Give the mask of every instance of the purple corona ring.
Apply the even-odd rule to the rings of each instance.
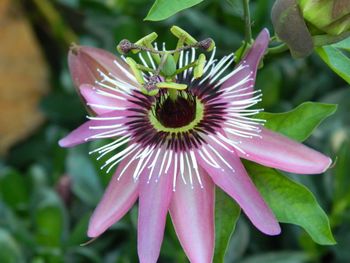
[[[244,58],[233,70],[226,74],[234,59],[234,55],[228,55],[218,61],[214,58],[215,48],[203,68],[203,75],[196,79],[191,68],[176,75],[176,83],[188,85],[186,89],[177,91],[177,97],[172,100],[167,89],[160,89],[156,95],[150,96],[141,92],[139,82],[128,65],[122,60],[105,51],[95,48],[79,46],[72,48],[69,57],[69,65],[73,80],[91,113],[88,121],[58,142],[63,147],[70,147],[89,141],[105,138],[111,139],[109,143],[93,151],[101,157],[110,156],[102,167],[108,172],[117,168],[102,199],[92,215],[88,229],[88,237],[96,238],[124,216],[138,199],[138,253],[140,262],[151,263],[156,262],[159,256],[168,210],[181,244],[190,261],[204,263],[212,261],[214,248],[214,192],[216,185],[235,200],[255,227],[267,235],[276,235],[280,233],[280,227],[274,215],[257,190],[241,162],[240,158],[247,159],[263,165],[294,173],[307,174],[323,173],[331,164],[330,158],[314,150],[263,127],[264,121],[253,117],[262,109],[252,109],[261,99],[260,90],[254,90],[255,79],[258,66],[266,50],[269,40],[269,32],[265,29],[259,35],[253,45]],[[183,67],[193,62],[195,57],[195,49],[179,52],[178,66]],[[144,52],[140,59],[145,67],[156,68],[151,54]],[[146,82],[152,77],[151,73],[141,73]]]

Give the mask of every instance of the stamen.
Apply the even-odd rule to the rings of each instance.
[[[235,129],[229,128],[224,128],[224,130],[232,134],[247,138],[250,138],[257,137],[261,138],[261,135],[260,135],[255,132],[248,132]]]
[[[158,173],[158,178],[156,179],[156,183],[162,174],[162,172],[165,162],[166,158],[168,154],[168,151],[166,150],[164,155],[163,158],[162,162],[161,163],[160,169]]]
[[[109,117],[91,116],[86,116],[88,119],[93,120],[101,121],[110,120],[120,120],[126,118],[123,116],[117,116]]]
[[[185,54],[185,65],[188,65],[189,63],[189,54],[188,50]],[[186,69],[183,74],[184,78],[186,78],[187,77],[188,69]]]
[[[210,154],[205,148],[203,145],[202,150],[203,148],[203,153],[200,149],[199,151],[198,149],[199,153],[205,162],[211,166],[215,168],[220,168],[220,167]],[[210,161],[203,155],[205,154],[210,160]]]
[[[186,161],[188,171],[189,175],[190,184],[192,189],[193,189],[193,184],[192,171],[189,160],[187,153],[185,152],[184,154]]]
[[[186,51],[181,51],[180,54],[178,64],[179,64],[179,68],[182,68],[183,66],[184,52]]]
[[[185,185],[186,183],[187,185],[184,175],[184,161],[183,152],[180,152],[180,172],[182,179]]]
[[[209,145],[209,147],[223,163],[233,171],[235,171],[232,167],[221,155],[216,149],[209,144],[208,147]]]
[[[95,152],[101,153],[107,150],[111,147],[117,144],[121,141],[124,140],[130,136],[128,135],[124,135],[126,136],[123,136],[116,140],[103,146],[97,148],[89,152],[89,154],[90,154],[97,153]]]
[[[123,107],[117,107],[105,105],[91,103],[87,103],[87,107],[88,106],[96,108],[106,109],[115,110],[121,110],[123,111],[127,109]]]
[[[97,158],[97,160],[99,160],[104,156],[110,152],[118,148],[123,145],[124,145],[128,142],[129,142],[130,139],[128,138],[112,146],[111,147],[100,152],[98,153],[100,154]]]
[[[215,141],[215,142],[226,150],[232,153],[234,152],[234,151],[230,149],[220,141],[215,137],[217,136],[209,135],[210,138]]]
[[[247,76],[238,82],[224,89],[223,90],[223,91],[228,92],[233,90],[249,82],[250,81],[254,81],[254,79],[250,77],[253,73],[254,72],[250,72]]]
[[[96,89],[96,94],[103,95],[101,96],[109,97],[115,99],[126,101],[128,101],[125,98],[111,93],[109,92],[103,91],[100,89]]]
[[[176,186],[177,174],[178,160],[178,156],[176,152],[175,153],[174,167],[173,182],[173,190],[175,193]]]
[[[145,60],[142,54],[143,53],[140,53],[138,54],[139,58],[143,64],[144,66],[149,68],[149,66],[147,62]],[[148,75],[152,76],[153,74],[154,73],[148,72]]]
[[[232,54],[226,57],[226,58],[221,60],[217,66],[217,67],[216,71],[214,71],[213,76],[215,73],[215,77],[210,80],[210,83],[214,83],[222,74],[232,63],[234,60],[234,55]],[[221,66],[226,65],[223,67]],[[220,72],[216,73],[218,71]]]
[[[196,175],[196,177],[201,188],[203,188],[203,186],[199,172],[198,166],[195,155],[192,149],[190,152],[190,156],[192,161],[192,165]]]
[[[131,164],[131,163],[137,159],[136,157],[142,150],[141,148],[131,159],[123,169],[119,175],[117,179],[119,181],[124,173]],[[139,166],[139,163],[142,161],[139,161],[138,164]],[[133,177],[134,179],[134,174]]]
[[[154,160],[151,165],[152,166],[148,166],[148,168],[152,168],[151,169],[147,182],[148,183],[150,183],[150,181],[153,175],[153,172],[156,166],[156,164],[158,160],[159,155],[161,150],[161,148],[159,148],[157,152]]]
[[[98,134],[96,134],[85,139],[85,141],[87,141],[93,139],[111,138],[124,135],[127,134],[128,128],[129,127],[124,127],[120,129],[109,130],[111,131],[102,132]]]
[[[151,57],[151,53],[149,52],[147,52],[147,55],[150,61],[151,65],[154,70],[156,70],[156,66],[152,56]]]
[[[147,165],[154,153],[154,146],[153,148],[152,146],[151,151],[149,154],[143,157],[144,159],[147,156],[147,158],[145,162],[143,164],[139,171],[136,172],[135,170],[135,172],[134,176],[135,175],[134,179],[135,177],[135,180],[139,180],[138,179],[142,172],[146,167]]]
[[[214,62],[214,58],[216,53],[216,47],[214,47],[213,52],[212,50],[211,56],[209,60],[204,68],[203,72],[206,73],[206,72],[209,68],[210,67],[211,67]]]
[[[242,64],[241,64],[229,74],[224,77],[217,83],[215,87],[219,86],[227,80],[242,70],[250,66],[244,64],[243,62]],[[233,56],[233,61],[235,58],[235,56]]]
[[[238,146],[237,145],[237,144],[241,144],[241,141],[237,141],[237,142],[230,139],[219,133],[218,134],[218,135],[222,140],[230,145],[243,154],[243,155],[248,156],[248,154],[242,149]]]
[[[111,125],[105,125],[93,126],[89,126],[89,129],[93,130],[104,129],[108,129],[121,127],[125,124],[115,124]]]
[[[111,164],[109,168],[108,168],[106,172],[109,173],[112,168],[120,162],[131,154],[141,146],[135,144],[128,147],[115,156],[113,157],[117,157],[119,158],[114,158],[115,160],[115,162]],[[110,159],[108,160],[107,160],[105,164],[100,168],[103,169],[110,163]],[[111,160],[113,158],[112,156]]]
[[[172,149],[171,151],[170,149],[170,156],[169,156],[167,165],[166,166],[165,173],[166,175],[171,164],[173,153]]]
[[[129,72],[126,68],[118,63],[119,62],[115,60],[113,61],[116,66],[121,70],[122,70],[122,71],[128,78],[134,82],[136,82],[136,79],[134,75]]]

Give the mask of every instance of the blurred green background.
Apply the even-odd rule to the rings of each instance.
[[[136,241],[137,209],[133,208],[125,217],[97,240],[86,246],[79,245],[88,241],[86,234],[88,220],[111,176],[99,172],[100,163],[87,153],[102,142],[95,142],[67,150],[59,148],[57,141],[69,131],[84,122],[86,113],[72,84],[67,65],[67,53],[71,42],[103,48],[115,53],[115,45],[124,38],[134,41],[153,31],[159,32],[159,41],[176,44],[168,29],[175,24],[183,28],[199,39],[211,36],[216,42],[219,57],[239,48],[244,37],[243,10],[237,1],[221,0],[206,1],[195,7],[180,13],[162,22],[148,22],[142,21],[154,1],[146,0],[33,0],[12,1],[2,0],[0,4],[0,50],[0,106],[1,110],[0,137],[1,154],[0,165],[0,263],[21,262],[95,262],[118,263],[137,262]],[[350,262],[350,145],[349,138],[350,116],[350,90],[348,85],[328,68],[316,54],[306,59],[293,60],[288,52],[265,58],[263,69],[259,72],[256,86],[263,91],[264,99],[262,105],[268,112],[281,112],[290,110],[305,101],[315,101],[339,104],[338,111],[321,125],[305,143],[337,159],[336,166],[323,175],[309,176],[289,175],[294,179],[304,184],[313,192],[323,209],[328,213],[333,231],[338,244],[334,246],[318,246],[300,227],[282,224],[283,233],[276,237],[268,237],[256,231],[245,218],[241,216],[230,244],[225,262],[263,263],[332,262]],[[269,16],[273,0],[251,0],[251,12],[254,37],[265,26],[274,34]],[[167,227],[159,262],[187,262],[170,222]]]

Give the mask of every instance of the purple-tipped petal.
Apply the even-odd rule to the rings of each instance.
[[[104,132],[111,132],[107,134],[113,135],[116,134],[115,136],[121,136],[126,134],[126,130],[118,132],[117,129],[121,128],[127,120],[126,115],[127,117],[128,111],[113,111],[99,116],[99,120],[93,119],[95,120],[90,120],[86,122],[71,132],[65,137],[58,142],[61,147],[72,147],[88,141],[99,139],[95,136]],[[108,125],[112,125],[114,126],[105,128],[97,129],[94,127],[110,126]],[[112,119],[103,119],[104,118],[114,118]],[[120,127],[115,126],[119,125]]]
[[[250,49],[246,55],[242,60],[235,68],[236,73],[234,74],[222,84],[222,89],[224,89],[235,86],[234,90],[236,95],[241,95],[252,92],[255,84],[255,79],[259,64],[268,46],[270,37],[268,29],[263,29],[257,37],[253,45]],[[254,95],[250,94],[244,96],[236,97],[242,99],[250,98]],[[248,81],[242,81],[247,77]],[[239,86],[238,83],[242,83]],[[243,68],[241,67],[246,66]]]
[[[200,169],[199,174],[200,172],[203,188],[201,188],[199,184],[194,186],[193,190],[189,184],[185,185],[182,181],[180,177],[178,177],[176,188],[171,201],[170,209],[170,213],[174,226],[176,232],[182,246],[191,263],[208,263],[212,262],[214,250],[214,192],[215,188],[213,182],[204,170]],[[195,174],[195,170],[192,170],[192,174]]]
[[[200,164],[207,172],[211,177],[216,185],[217,185],[222,189],[236,201],[253,224],[262,232],[268,235],[276,235],[280,233],[280,227],[274,215],[263,199],[245,170],[240,160],[236,154],[223,149],[216,149],[222,158],[222,159],[215,154],[214,151],[207,147],[207,151],[210,157],[211,158],[206,157],[207,161],[198,154],[198,160]]]
[[[99,115],[104,114],[111,111],[118,106],[122,111],[122,108],[126,109],[132,106],[132,103],[129,102],[124,94],[104,90],[104,95],[98,93],[98,89],[93,86],[89,84],[83,84],[78,88],[81,94],[85,100],[87,104],[93,111]]]
[[[130,71],[129,67],[126,63],[109,52],[96,48],[84,46],[78,46],[74,45],[70,50],[68,57],[68,63],[70,71],[74,84],[78,88],[83,84],[88,84],[92,86],[95,86],[106,92],[111,93],[111,89],[121,90],[125,97],[132,90],[139,85]],[[111,110],[107,108],[95,107],[91,107],[91,110],[96,110],[95,113],[100,114]]]
[[[78,46],[74,45],[70,50],[68,56],[68,63],[72,78],[74,83],[77,88],[81,86],[79,85],[86,84],[95,85],[95,81],[102,79],[97,69],[108,75],[110,73],[118,78],[123,81],[131,84],[132,85],[137,85],[134,78],[132,79],[127,76],[115,63],[117,63],[127,71],[130,72],[128,65],[123,61],[111,53],[106,51],[102,49],[85,46]]]
[[[126,158],[120,163],[105,192],[102,198],[94,212],[90,220],[88,230],[88,236],[93,238],[100,235],[112,225],[122,218],[133,205],[137,199],[138,193],[138,182],[135,183],[132,176],[138,162],[132,161],[119,180],[118,179],[124,168],[129,162],[131,158]]]
[[[332,162],[330,158],[302,144],[292,140],[280,134],[276,133],[262,127],[261,138],[255,137],[251,139],[237,136],[230,134],[226,135],[233,140],[242,142],[239,146],[246,154],[239,153],[241,157],[261,164],[267,166],[294,173],[305,174],[313,174],[322,173],[329,168]]]
[[[173,191],[172,190],[172,173],[165,173],[160,171],[161,167],[162,156],[164,156],[164,150],[159,156],[155,163],[155,167],[153,171],[151,180],[148,181],[152,168],[145,169],[141,175],[139,189],[139,203],[138,226],[138,252],[140,263],[156,263],[159,256],[161,246],[163,238],[167,212]]]

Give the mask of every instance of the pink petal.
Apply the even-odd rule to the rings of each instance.
[[[140,177],[139,194],[138,234],[138,252],[140,263],[155,263],[158,259],[163,238],[167,212],[173,191],[172,190],[172,173],[165,173],[160,171],[162,158],[157,158],[155,164],[155,168],[152,174],[152,177],[148,184],[148,179],[152,168],[144,170]],[[164,157],[164,152],[159,155]],[[159,174],[159,179],[157,179]]]
[[[70,50],[68,57],[68,63],[69,67],[75,86],[78,87],[82,84],[86,84],[95,85],[95,80],[101,80],[100,75],[97,70],[98,69],[107,74],[110,73],[117,77],[121,80],[131,84],[132,85],[137,85],[134,78],[129,77],[114,63],[118,63],[121,67],[125,68],[129,73],[130,71],[128,65],[123,61],[111,53],[106,51],[102,49],[85,46],[73,46]]]
[[[100,202],[94,212],[90,220],[88,230],[88,236],[93,238],[100,235],[112,225],[122,218],[133,205],[137,199],[138,193],[138,183],[133,181],[133,173],[137,164],[136,160],[132,162],[125,171],[119,181],[118,178],[126,165],[128,164],[131,157],[124,159],[119,165],[106,190]]]
[[[170,213],[177,235],[184,250],[191,263],[208,263],[212,262],[214,250],[214,192],[215,188],[213,182],[204,170],[200,169],[200,172],[203,188],[196,184],[192,190],[190,185],[185,185],[179,176],[176,185],[176,190],[173,195],[170,208]],[[195,174],[194,169],[191,174]]]
[[[109,94],[103,95],[99,93],[97,88],[89,84],[82,84],[79,88],[81,94],[84,98],[89,107],[96,113],[99,115],[104,114],[111,111],[116,107],[126,110],[128,108],[133,105],[127,100],[127,96],[123,94],[111,91],[103,90]],[[99,107],[98,105],[102,105],[104,107]]]
[[[71,147],[88,141],[97,139],[98,138],[92,137],[101,133],[110,131],[111,135],[118,133],[113,131],[120,127],[113,127],[101,129],[94,129],[93,127],[101,126],[118,125],[122,126],[127,120],[126,116],[130,113],[127,111],[113,111],[102,115],[98,118],[108,118],[110,117],[115,119],[105,120],[90,120],[86,122],[70,133],[65,137],[58,142],[61,147]],[[117,135],[118,136],[124,135],[127,132],[125,131]]]
[[[236,67],[236,69],[243,65],[249,66],[238,71],[234,74],[227,80],[223,83],[221,89],[225,89],[238,83],[248,76],[250,75],[250,80],[241,85],[240,85],[235,88],[235,95],[242,95],[253,91],[253,88],[255,84],[255,80],[258,67],[261,60],[264,55],[269,42],[270,35],[268,29],[263,29],[257,37],[253,45],[250,49],[246,55],[242,60]],[[238,97],[237,98],[241,99],[245,99],[254,96],[250,94],[249,95]]]
[[[222,148],[216,149],[222,158],[221,160],[214,152],[214,151],[207,147],[208,152],[212,158],[219,166],[218,168],[212,166],[198,154],[198,160],[200,164],[208,173],[216,184],[235,200],[240,206],[252,223],[262,232],[269,235],[276,235],[280,233],[280,228],[278,223],[270,208],[266,204],[245,170],[240,160],[234,152],[230,152]]]
[[[262,132],[260,134],[262,138],[255,137],[251,139],[245,138],[230,134],[226,135],[233,140],[242,142],[239,146],[245,151],[246,155],[239,153],[240,157],[259,163],[263,165],[294,173],[305,174],[313,174],[322,173],[329,168],[332,162],[330,158],[302,144],[292,140],[284,136],[264,128],[262,128]]]

